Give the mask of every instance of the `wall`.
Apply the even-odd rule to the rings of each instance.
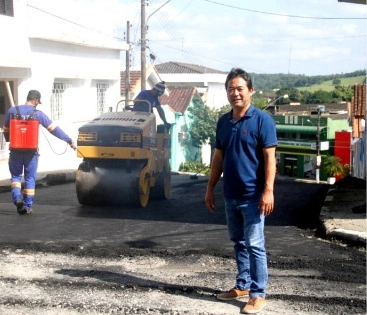
[[[69,87],[63,93],[62,111],[58,124],[76,141],[78,129],[82,123],[98,115],[96,83],[105,83],[109,86],[105,94],[105,112],[109,106],[115,107],[120,97],[120,52],[129,48],[126,43],[114,40],[111,36],[102,35],[78,26],[31,7],[26,0],[14,1],[14,17],[0,16],[0,42],[9,44],[1,46],[0,53],[0,96],[4,96],[4,87],[6,81],[12,82],[13,88],[12,92],[15,105],[24,103],[29,89],[38,89],[42,95],[42,104],[38,108],[50,115],[52,90],[55,82],[69,82]],[[51,135],[47,132],[40,135],[40,147],[43,159],[48,153],[56,155],[52,150],[60,146],[59,140]],[[5,112],[12,105],[6,96]],[[6,116],[0,114],[1,126]],[[69,154],[75,155],[75,151]]]
[[[207,88],[206,104],[211,107],[219,108],[228,103],[227,97],[224,85],[227,74],[209,74],[211,73],[203,74],[199,74],[195,73],[191,74],[179,73],[181,74],[174,74],[164,73],[160,74],[161,78],[168,84],[166,85],[182,86],[202,88],[203,87]]]
[[[362,137],[355,140],[353,144],[353,161],[352,176],[366,180],[366,135],[363,131],[362,136]]]
[[[219,83],[209,82],[208,86],[207,103],[208,107],[213,107],[218,109],[224,106],[225,105],[229,104],[224,84],[224,80],[223,83]]]
[[[178,171],[181,163],[188,161],[201,161],[201,156],[200,149],[190,146],[188,136],[187,130],[189,130],[191,121],[188,115],[188,110],[186,110],[184,114],[178,112],[174,113],[171,108],[167,105],[162,105],[168,123],[172,123],[170,132],[171,138],[171,156],[170,163],[172,171]],[[157,124],[162,124],[163,122],[160,118],[155,108],[153,110],[157,118]],[[180,138],[180,133],[186,133],[186,138]],[[192,104],[190,102],[189,108]]]
[[[351,148],[352,136],[351,132],[347,131],[339,131],[335,133],[335,142],[334,155],[340,158],[343,165],[351,165]]]

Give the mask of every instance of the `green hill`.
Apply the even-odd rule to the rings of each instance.
[[[335,86],[332,82],[334,81],[333,80],[329,80],[323,82],[319,84],[315,84],[308,87],[300,87],[296,88],[301,91],[305,91],[314,92],[320,90],[321,90],[329,92],[334,90]],[[350,85],[365,83],[366,79],[366,76],[362,75],[363,76],[348,77],[344,78],[340,78],[341,83],[337,85],[346,86],[352,86]]]
[[[295,88],[310,91],[321,89],[327,91],[333,90],[335,86],[332,85],[333,80],[340,80],[342,86],[350,86],[356,83],[364,83],[366,79],[366,70],[358,70],[350,73],[346,73],[326,75],[308,76],[296,74],[251,74],[253,81],[253,83],[257,90],[270,90],[286,88]]]

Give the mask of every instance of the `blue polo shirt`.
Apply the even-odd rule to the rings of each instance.
[[[232,117],[232,111],[220,117],[217,124],[215,148],[223,151],[223,174],[224,196],[227,198],[239,199],[245,197],[252,197],[260,195],[263,192],[265,180],[263,148],[275,146],[277,145],[276,129],[274,121],[270,115],[252,105],[251,104],[245,115],[235,122]]]

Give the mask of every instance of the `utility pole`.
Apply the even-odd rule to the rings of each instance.
[[[316,144],[317,153],[316,160],[316,183],[319,183],[320,181],[320,166],[321,162],[320,149],[320,111],[321,110],[317,109],[317,119]]]
[[[145,90],[146,88],[146,28],[145,7],[145,0],[141,0],[141,43],[140,41],[141,47],[141,90]]]
[[[321,163],[320,146],[320,115],[325,111],[325,107],[324,105],[321,105],[317,106],[317,118],[316,145],[317,152],[316,161],[316,183],[319,183],[320,181],[320,167]]]
[[[151,16],[161,9],[164,6],[172,0],[168,0],[153,12],[149,15],[147,19],[145,17],[145,0],[141,0],[141,90],[145,90],[146,88],[146,49],[147,45],[146,44],[147,22]]]
[[[126,51],[126,62],[125,81],[125,106],[127,105],[126,101],[130,99],[129,93],[130,87],[130,48]],[[126,41],[129,46],[130,47],[130,22],[128,21],[127,21],[126,40]]]

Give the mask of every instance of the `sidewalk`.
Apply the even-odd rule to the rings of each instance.
[[[320,214],[320,220],[327,236],[331,237],[335,237],[355,242],[366,247],[367,235],[366,208],[360,213],[354,213],[353,208],[363,205],[366,201],[366,182],[355,178],[339,182],[338,187],[334,185],[330,187]],[[76,157],[76,153],[71,150],[67,150],[64,155],[42,156],[40,158],[37,179],[37,185],[45,186],[50,185],[55,185],[67,182],[71,182],[75,181],[76,170],[83,159]],[[10,192],[10,176],[8,168],[8,160],[3,158],[0,162],[0,192]],[[311,183],[312,180],[305,180]]]
[[[356,178],[345,178],[336,184],[338,185],[330,188],[324,202],[320,215],[320,221],[324,228],[327,235],[333,237],[341,238],[361,244],[366,246],[367,237],[366,218],[366,182]]]

